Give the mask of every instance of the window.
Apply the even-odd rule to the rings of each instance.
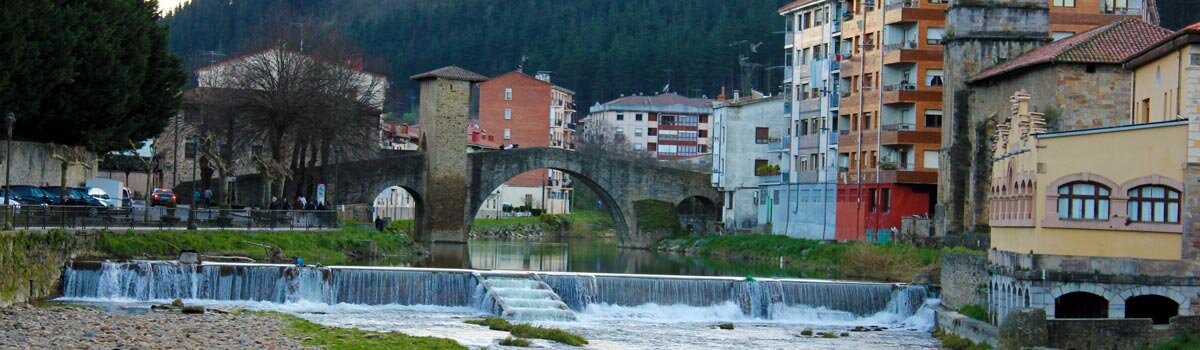
[[[1065,220],[1092,220],[1107,221],[1109,214],[1109,188],[1094,182],[1074,182],[1059,187],[1058,210],[1059,218]]]
[[[874,77],[873,73],[865,73],[864,77],[862,82],[864,91],[865,90],[872,90],[874,87]]]
[[[755,128],[755,144],[767,144],[769,139],[769,128],[761,127],[757,127],[759,128]]]
[[[1105,0],[1102,10],[1103,13],[1118,14],[1140,14],[1141,0]]]
[[[1064,39],[1072,36],[1076,33],[1072,32],[1062,31],[1057,31],[1052,33],[1052,37],[1054,41],[1056,41]]]
[[[512,98],[513,92],[511,88],[506,88],[505,91],[505,100],[512,100]]]
[[[1056,7],[1075,7],[1075,0],[1053,0],[1052,5]]]
[[[634,132],[634,136],[639,137],[643,136],[643,133],[642,128],[635,128]]]
[[[701,138],[707,138],[708,136],[708,130],[699,130],[698,133],[698,137]]]
[[[807,83],[801,83],[800,89],[802,92],[802,99],[806,100],[812,98],[813,98],[810,94],[809,84]]]
[[[619,121],[623,121],[624,119],[624,115],[622,114],[616,114],[616,120]]]
[[[943,86],[943,71],[940,69],[926,69],[926,82],[927,86]]]
[[[639,143],[635,143],[634,147],[636,151],[637,150],[643,150],[644,147],[643,144]]]
[[[939,169],[939,155],[938,151],[934,150],[927,150],[923,152],[923,167],[927,169]]]
[[[942,110],[935,110],[931,109],[929,110],[925,110],[925,127],[930,128],[940,128],[942,125],[942,120],[943,114]]]
[[[511,120],[512,118],[512,110],[510,109],[505,109],[504,112],[504,119],[507,120]]]
[[[881,211],[887,213],[885,212],[890,212],[890,189],[885,188],[880,190],[880,201]]]
[[[620,139],[624,137],[624,129],[621,127],[617,127],[615,131],[615,132],[614,136]]]
[[[801,55],[799,57],[799,65],[803,65],[807,64],[807,60],[810,54],[809,50],[811,49],[805,47],[802,51]]]
[[[510,140],[511,138],[511,130],[507,128],[505,128],[503,134],[503,138],[506,140]]]
[[[1200,66],[1200,54],[1192,54],[1190,55],[1191,59],[1191,65],[1194,66]]]
[[[639,114],[635,114],[635,121],[642,121],[643,119],[643,114],[637,113]]]
[[[945,32],[944,28],[928,28],[926,40],[928,45],[940,45],[943,38]]]
[[[1181,196],[1180,192],[1168,187],[1162,186],[1148,185],[1134,188],[1128,191],[1129,198],[1127,207],[1129,219],[1133,222],[1156,223],[1166,223],[1175,224],[1179,223]]]
[[[873,116],[872,112],[865,112],[863,115],[863,129],[866,130],[870,130],[874,128],[873,123]]]
[[[868,211],[871,212],[875,212],[876,210],[876,189],[869,189],[868,192],[869,197],[868,200]]]

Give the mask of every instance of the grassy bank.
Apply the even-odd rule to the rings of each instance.
[[[320,347],[327,350],[347,350],[396,349],[429,350],[454,350],[467,348],[450,339],[412,336],[396,332],[374,332],[351,328],[340,328],[323,326],[292,315],[275,312],[254,312],[257,314],[279,318],[287,324],[285,332],[302,340],[303,345]]]
[[[921,276],[936,278],[940,270],[939,265],[942,249],[924,248],[898,244],[878,245],[863,243],[835,243],[798,239],[777,235],[740,235],[736,236],[693,236],[669,238],[659,242],[658,249],[686,249],[690,252],[708,257],[779,263],[781,256],[787,269],[830,271],[830,277],[848,278],[881,281],[911,282]]]
[[[258,262],[285,262],[296,256],[301,257],[309,264],[342,264],[358,259],[364,259],[372,256],[393,259],[406,257],[411,251],[412,240],[408,235],[387,233],[350,226],[331,232],[284,231],[276,232],[206,231],[195,232],[181,231],[166,231],[144,232],[128,231],[118,232],[104,231],[99,233],[91,255],[97,257],[127,259],[136,258],[174,259],[181,250],[194,250],[204,255],[219,256],[235,256],[251,258]]]

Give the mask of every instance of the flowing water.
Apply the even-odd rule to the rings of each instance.
[[[497,271],[421,268],[342,266],[303,268],[289,265],[214,263],[191,265],[160,261],[131,261],[127,262],[75,262],[64,271],[63,296],[64,301],[127,305],[141,305],[181,298],[190,303],[228,305],[288,312],[327,325],[452,338],[472,347],[490,347],[505,334],[462,323],[467,319],[493,314],[582,333],[593,348],[616,349],[776,349],[787,348],[836,349],[851,346],[862,349],[937,348],[928,332],[932,326],[931,296],[922,286],[799,279],[612,274],[608,273]],[[883,326],[891,329],[879,332],[854,332],[848,337],[831,339],[802,336],[805,329],[843,333],[855,326]],[[734,322],[735,330],[718,330],[713,326],[719,322]],[[541,347],[570,348],[560,344],[536,341]]]

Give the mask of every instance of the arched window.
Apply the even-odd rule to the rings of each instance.
[[[1072,182],[1058,188],[1058,210],[1059,218],[1063,220],[1107,220],[1109,216],[1110,194],[1110,188],[1094,182]]]
[[[1128,191],[1129,200],[1127,208],[1129,219],[1134,222],[1153,223],[1165,223],[1176,224],[1180,222],[1180,210],[1181,196],[1180,192],[1169,187],[1156,185],[1147,185],[1134,188]]]

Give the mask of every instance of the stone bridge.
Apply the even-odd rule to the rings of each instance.
[[[670,232],[650,232],[640,228],[633,202],[643,200],[655,200],[676,204],[696,196],[712,219],[718,217],[720,194],[709,184],[709,175],[591,153],[577,152],[553,148],[533,148],[489,151],[470,153],[464,132],[467,128],[471,83],[487,79],[456,67],[448,67],[412,77],[421,82],[420,113],[422,122],[421,151],[390,151],[378,159],[338,164],[335,169],[310,169],[313,173],[338,174],[330,184],[330,195],[335,203],[371,203],[378,194],[393,186],[404,188],[411,194],[416,204],[415,221],[416,238],[421,241],[466,242],[469,227],[489,194],[503,183],[519,174],[536,169],[554,169],[567,173],[576,184],[583,184],[594,191],[612,216],[621,245],[646,247]],[[257,181],[238,180],[239,188],[252,189]]]

